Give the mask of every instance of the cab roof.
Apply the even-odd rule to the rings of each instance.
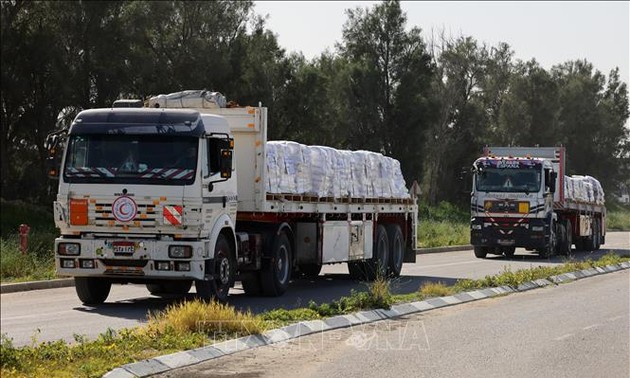
[[[200,137],[205,134],[205,129],[199,112],[194,110],[178,109],[128,108],[104,108],[86,110],[79,113],[70,127],[69,134],[172,134],[176,135]]]

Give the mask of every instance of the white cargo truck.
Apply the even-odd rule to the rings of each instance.
[[[483,156],[473,163],[473,184],[471,200],[471,241],[476,257],[483,258],[488,254],[513,256],[516,246],[537,251],[542,258],[556,254],[569,255],[573,244],[580,250],[597,250],[605,242],[606,224],[606,213],[603,190],[597,180],[588,176],[566,176],[565,147],[485,147]]]
[[[154,295],[187,293],[194,282],[198,296],[225,300],[235,281],[241,281],[244,291],[251,295],[279,296],[284,293],[293,275],[316,276],[324,264],[347,263],[351,275],[360,279],[373,279],[379,275],[399,276],[403,262],[415,262],[417,209],[416,200],[406,193],[398,162],[375,153],[343,151],[305,146],[290,142],[267,142],[267,107],[227,107],[220,95],[188,92],[152,98],[147,107],[136,108],[137,103],[130,101],[115,104],[113,108],[87,110],[80,113],[65,134],[54,133],[49,144],[53,156],[60,149],[65,150],[52,171],[59,177],[58,193],[54,206],[55,221],[62,234],[54,241],[57,274],[74,277],[78,296],[84,304],[99,304],[106,300],[112,284],[143,283]],[[292,144],[293,153],[287,153],[286,144]]]

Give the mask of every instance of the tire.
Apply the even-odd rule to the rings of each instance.
[[[146,284],[147,289],[151,294],[156,296],[171,295],[182,295],[187,294],[190,290],[192,286],[192,280],[187,280],[183,281],[173,281],[158,283],[150,283]]]
[[[396,277],[400,276],[403,263],[405,248],[404,238],[401,229],[399,225],[392,224],[386,226],[387,233],[389,240],[389,247],[388,266],[387,273],[388,277]]]
[[[320,274],[322,267],[322,265],[318,264],[304,264],[299,266],[299,274],[303,277],[313,279],[311,278],[316,278]]]
[[[275,236],[271,251],[271,258],[263,262],[263,266],[260,277],[261,281],[262,291],[265,296],[281,296],[287,290],[291,276],[291,268],[292,248],[289,238],[285,232],[281,232],[280,234]]]
[[[367,263],[367,277],[370,282],[380,277],[386,277],[388,267],[389,251],[389,247],[390,245],[388,235],[386,229],[382,224],[377,227],[376,239],[374,240],[373,251],[373,257]]]
[[[549,237],[549,239],[546,246],[538,250],[538,253],[541,258],[548,258],[554,255],[556,252],[557,239],[556,224],[552,222],[550,226],[551,231]]]
[[[592,250],[596,251],[600,249],[601,245],[601,224],[599,218],[595,220],[594,240],[594,249]]]
[[[260,296],[262,293],[262,288],[260,276],[260,272],[249,272],[241,278],[241,283],[244,291],[246,295],[251,296]]]
[[[378,225],[376,232],[376,236],[373,245],[373,258],[366,260],[352,261],[348,262],[348,268],[351,278],[364,281],[372,281],[380,277],[385,277],[388,269],[389,245],[390,245],[386,229],[383,225]]]
[[[503,248],[502,249],[502,253],[505,257],[510,258],[514,256],[516,247],[505,247]]]
[[[220,302],[226,302],[230,288],[233,284],[235,275],[236,266],[230,246],[224,235],[220,234],[217,239],[214,256],[213,260],[206,260],[206,274],[213,271],[213,278],[208,280],[195,280],[195,284],[197,296],[204,300],[216,300]]]
[[[483,247],[474,247],[474,253],[477,258],[485,258],[487,255],[487,248]]]
[[[573,241],[572,240],[572,226],[570,220],[566,220],[564,224],[561,224],[559,228],[561,230],[559,238],[559,242],[557,248],[557,254],[567,256],[571,254],[571,249]]]
[[[95,305],[102,304],[107,298],[111,289],[111,282],[106,279],[87,277],[75,277],[75,289],[78,296],[82,303],[86,305]]]

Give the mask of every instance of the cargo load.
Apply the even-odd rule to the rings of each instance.
[[[598,180],[590,176],[572,175],[574,176],[565,176],[565,198],[568,200],[583,203],[590,203],[599,205],[603,205],[605,201],[603,188]]]
[[[398,160],[394,159],[375,152],[339,150],[330,147],[318,146],[309,146],[289,141],[271,141],[266,144],[267,179],[266,188],[267,193],[308,195],[320,197],[328,197],[341,198],[345,197],[360,198],[410,198]]]

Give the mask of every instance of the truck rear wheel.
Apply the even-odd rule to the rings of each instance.
[[[383,225],[379,225],[377,229],[376,238],[374,242],[372,259],[368,261],[367,265],[368,269],[367,273],[368,275],[368,280],[372,281],[380,277],[384,278],[387,274],[389,255],[390,255],[389,250],[390,245],[388,235],[386,229]]]
[[[224,303],[227,299],[229,290],[233,282],[235,271],[235,264],[230,246],[224,235],[220,234],[217,239],[215,248],[214,259],[206,261],[206,273],[213,272],[211,279],[203,280],[195,280],[195,284],[197,295],[204,300],[209,300],[214,299]],[[214,270],[212,265],[210,264],[214,264]]]
[[[593,240],[593,250],[596,251],[600,249],[601,245],[601,228],[599,219],[595,219],[594,223]]]
[[[111,289],[111,282],[106,279],[89,277],[74,277],[75,285],[75,289],[78,296],[82,303],[86,305],[93,305],[102,304],[108,296]]]
[[[385,277],[388,268],[389,248],[389,241],[386,229],[383,225],[378,225],[376,232],[376,236],[374,240],[372,258],[368,260],[352,261],[348,261],[348,268],[351,278],[359,280],[373,281],[379,277]]]
[[[175,281],[156,283],[147,283],[146,286],[148,290],[151,294],[156,296],[169,295],[180,295],[187,294],[190,290],[192,286],[192,280],[186,280],[184,281]]]
[[[261,284],[263,294],[267,296],[281,296],[287,289],[289,284],[291,273],[291,262],[292,250],[289,238],[285,232],[281,232],[280,235],[275,236],[271,252],[271,258],[263,262],[263,267],[261,273]]]
[[[474,247],[474,253],[477,258],[484,258],[486,257],[488,252],[486,247]]]
[[[557,249],[559,255],[570,255],[573,242],[572,239],[572,226],[570,220],[566,220],[565,223],[560,225],[559,242]]]
[[[390,245],[389,245],[388,268],[388,276],[395,277],[401,276],[400,275],[402,268],[404,256],[404,248],[405,248],[403,235],[400,226],[395,224],[386,225]]]

